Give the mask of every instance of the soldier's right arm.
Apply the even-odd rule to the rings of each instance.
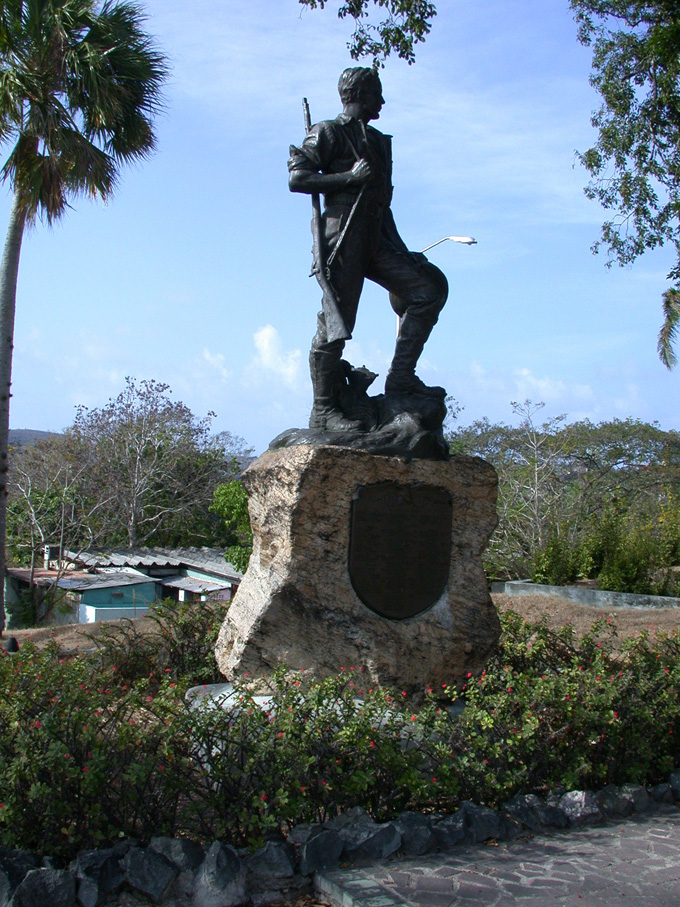
[[[332,170],[331,164],[337,152],[333,125],[327,121],[314,126],[305,139],[301,147],[291,146],[288,164],[289,172],[289,187],[291,191],[305,193],[326,193],[363,185],[371,178],[371,169],[369,163],[364,159],[355,162],[351,169],[339,172],[327,172]]]
[[[289,177],[289,187],[291,191],[305,193],[325,193],[362,185],[370,179],[371,175],[370,165],[363,159],[354,164],[352,170],[346,172],[325,174],[315,171],[309,171],[301,169],[291,170]]]

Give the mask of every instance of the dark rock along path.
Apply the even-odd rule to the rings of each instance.
[[[468,904],[504,907],[517,904],[538,905],[550,904],[619,907],[680,907],[680,812],[677,807],[668,805],[651,815],[637,815],[621,821],[512,841],[494,846],[484,845],[459,847],[454,853],[428,855],[317,875],[315,888],[320,895],[339,907],[451,907]]]

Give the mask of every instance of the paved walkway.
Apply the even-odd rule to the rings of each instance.
[[[432,854],[417,858],[402,858],[378,865],[317,875],[317,892],[338,907],[457,907],[461,905],[487,905],[497,907],[516,905],[579,905],[600,907],[680,907],[680,809],[668,805],[650,815],[638,815],[619,822],[517,840],[495,846],[466,846],[447,854]]]

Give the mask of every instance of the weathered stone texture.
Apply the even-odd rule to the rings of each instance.
[[[265,453],[244,472],[254,539],[251,562],[222,628],[215,653],[221,670],[229,680],[247,673],[250,678],[268,674],[280,663],[294,670],[308,669],[319,675],[333,674],[348,666],[363,667],[371,681],[417,693],[431,687],[463,681],[469,671],[481,670],[501,630],[481,564],[481,554],[497,522],[496,509],[497,478],[492,466],[477,458],[456,457],[447,462],[409,461],[340,448],[302,446]],[[352,498],[359,487],[384,482],[408,485],[427,484],[445,488],[453,501],[451,557],[448,581],[443,594],[429,610],[412,618],[397,621],[381,617],[362,603],[352,587],[348,566]]]

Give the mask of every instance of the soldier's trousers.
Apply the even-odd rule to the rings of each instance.
[[[354,218],[330,267],[330,281],[339,302],[340,310],[350,331],[354,329],[360,296],[365,278],[371,280],[388,290],[392,309],[401,317],[408,315],[417,319],[427,334],[436,322],[448,296],[448,285],[445,275],[421,253],[409,252],[399,237],[388,209],[384,218],[357,211],[358,216]],[[349,211],[344,207],[326,208],[324,223],[327,257],[332,253]],[[319,312],[317,331],[312,343],[312,351],[339,352],[345,346],[343,341],[328,342],[323,312]]]

